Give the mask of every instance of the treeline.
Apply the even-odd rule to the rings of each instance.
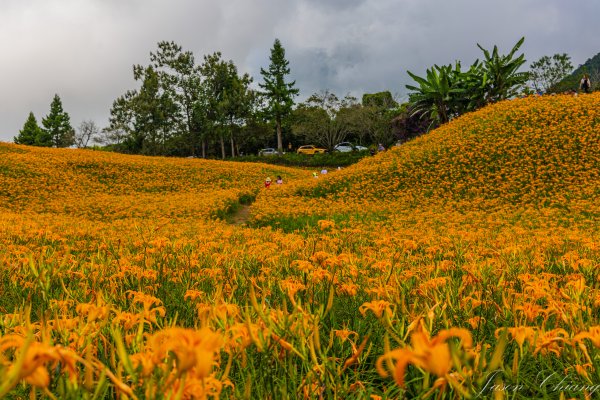
[[[328,91],[316,93],[299,105],[294,102],[299,93],[294,81],[289,80],[290,68],[280,41],[276,39],[271,50],[269,67],[261,68],[261,80],[253,85],[254,77],[240,73],[232,60],[226,61],[219,52],[204,56],[203,61],[198,64],[193,54],[172,42],[159,42],[157,51],[150,54],[150,64],[146,66],[134,65],[134,78],[141,84],[138,89],[128,91],[114,102],[111,111],[110,124],[105,130],[105,140],[112,149],[122,152],[139,154],[208,157],[233,157],[246,154],[255,154],[261,148],[274,147],[281,151],[307,144],[315,144],[331,149],[340,141],[351,140],[359,144],[382,142],[388,144],[396,140],[392,121],[401,111],[389,92],[364,95],[361,103],[350,95],[342,98]]]
[[[274,147],[281,151],[307,144],[313,144],[332,149],[338,142],[349,141],[362,145],[381,143],[388,145],[400,139],[405,139],[424,129],[422,122],[406,123],[406,119],[410,119],[406,105],[399,105],[389,91],[363,95],[360,100],[350,96],[341,97],[327,90],[315,93],[302,103],[296,104],[295,100],[299,93],[294,81],[289,80],[290,68],[280,41],[275,39],[270,56],[270,64],[261,70],[261,79],[257,83],[250,75],[240,73],[233,61],[224,59],[219,51],[206,56],[198,63],[193,53],[172,42],[159,42],[156,51],[150,53],[149,65],[134,65],[133,76],[139,87],[127,91],[113,102],[110,112],[109,125],[100,131],[93,121],[84,121],[76,131],[70,126],[68,114],[62,110],[60,99],[56,94],[49,115],[61,115],[66,122],[52,142],[46,140],[51,128],[46,128],[46,120],[57,119],[48,117],[44,119],[44,128],[40,128],[32,113],[15,141],[22,144],[67,147],[71,146],[84,147],[95,144],[114,151],[134,154],[225,158],[257,153],[260,148]]]
[[[406,87],[410,90],[407,103],[399,104],[388,91],[363,95],[360,100],[349,95],[342,97],[327,90],[312,94],[302,103],[296,104],[295,100],[299,93],[294,81],[289,81],[290,69],[282,44],[276,39],[271,49],[269,66],[260,70],[260,81],[239,72],[233,61],[224,59],[220,51],[206,56],[198,63],[193,53],[184,50],[174,42],[159,42],[156,51],[150,53],[149,65],[134,65],[132,74],[140,87],[127,91],[113,102],[110,112],[109,126],[100,131],[93,121],[84,121],[77,130],[73,129],[57,94],[52,102],[50,113],[43,120],[40,128],[32,112],[15,142],[23,144],[60,147],[86,147],[94,142],[114,151],[134,154],[225,158],[257,153],[260,148],[275,147],[280,152],[306,144],[318,145],[331,150],[340,142],[350,141],[357,145],[373,146],[380,143],[386,146],[409,139],[465,113],[494,102],[522,95],[550,92],[573,68],[566,53],[543,57],[532,64],[526,73],[521,70],[525,62],[524,54],[516,54],[523,43],[522,37],[507,55],[501,54],[495,45],[491,52],[478,45],[483,54],[482,60],[476,60],[464,71],[460,62],[428,68],[423,78],[408,71],[415,83]]]

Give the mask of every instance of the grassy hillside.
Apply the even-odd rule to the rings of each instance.
[[[133,156],[86,150],[39,148],[0,143],[0,206],[19,212],[29,212],[63,214],[97,220],[145,217],[185,218],[189,217],[204,218],[214,214],[237,202],[242,195],[254,195],[261,188],[266,177],[280,175],[287,179],[308,176],[307,172],[281,167],[250,163],[243,166],[239,164],[204,160]]]
[[[496,209],[504,207],[567,207],[571,205],[587,205],[596,211],[595,200],[600,193],[600,97],[596,94],[577,96],[554,96],[532,97],[504,102],[461,117],[429,134],[372,158],[368,158],[338,173],[319,178],[281,194],[282,199],[277,199],[279,214],[311,213],[315,210],[324,215],[345,210],[354,203],[370,203],[369,207],[357,207],[363,213],[370,213],[374,208],[391,210],[409,206],[450,204],[456,209]],[[258,205],[255,214],[260,218]],[[264,207],[275,207],[267,202]]]
[[[600,95],[535,97],[504,102],[462,117],[418,139],[347,168],[314,178],[310,171],[260,164],[125,156],[90,151],[39,149],[0,143],[0,397],[80,399],[206,399],[219,398],[254,399],[322,398],[383,399],[414,398],[592,398],[600,381],[600,266],[599,143]],[[247,226],[235,226],[214,218],[235,207],[240,198],[257,195]],[[285,184],[264,189],[265,176],[283,175]]]

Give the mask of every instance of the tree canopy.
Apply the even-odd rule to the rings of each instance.
[[[530,65],[529,79],[536,92],[546,93],[568,75],[573,69],[570,58],[566,53],[561,54],[554,54],[552,57],[544,56]]]

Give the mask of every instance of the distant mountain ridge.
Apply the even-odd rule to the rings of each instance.
[[[553,93],[560,93],[572,90],[578,90],[580,81],[584,73],[589,74],[592,85],[592,90],[598,90],[600,87],[600,53],[598,53],[577,68],[569,75],[552,87],[548,92]]]

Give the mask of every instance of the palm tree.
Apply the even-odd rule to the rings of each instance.
[[[412,115],[419,114],[426,115],[432,120],[432,124],[442,124],[448,122],[455,112],[456,99],[459,98],[462,91],[458,84],[461,79],[460,65],[458,62],[453,69],[452,65],[442,66],[435,65],[427,71],[425,79],[407,71],[408,73],[420,86],[406,85],[408,89],[413,91],[410,96]]]
[[[529,77],[527,72],[518,72],[519,69],[526,61],[523,54],[515,58],[513,57],[523,43],[526,38],[522,37],[507,55],[499,55],[497,46],[494,47],[491,53],[478,44],[477,46],[483,51],[485,58],[483,65],[483,69],[488,79],[486,98],[486,103],[491,103],[507,99],[516,96],[521,87],[526,83]]]
[[[518,72],[519,68],[525,63],[524,53],[515,58],[515,54],[523,43],[525,38],[521,38],[507,55],[500,55],[495,45],[491,53],[478,44],[479,48],[483,51],[485,59],[481,62],[477,60],[472,64],[469,70],[462,72],[460,62],[456,62],[454,66],[450,65],[442,66],[435,65],[427,71],[425,79],[407,71],[409,75],[419,86],[405,85],[412,92],[409,97],[411,115],[421,115],[432,120],[431,126],[446,123],[451,119],[466,112],[472,111],[494,102],[507,99],[515,96],[528,79],[528,72]]]

